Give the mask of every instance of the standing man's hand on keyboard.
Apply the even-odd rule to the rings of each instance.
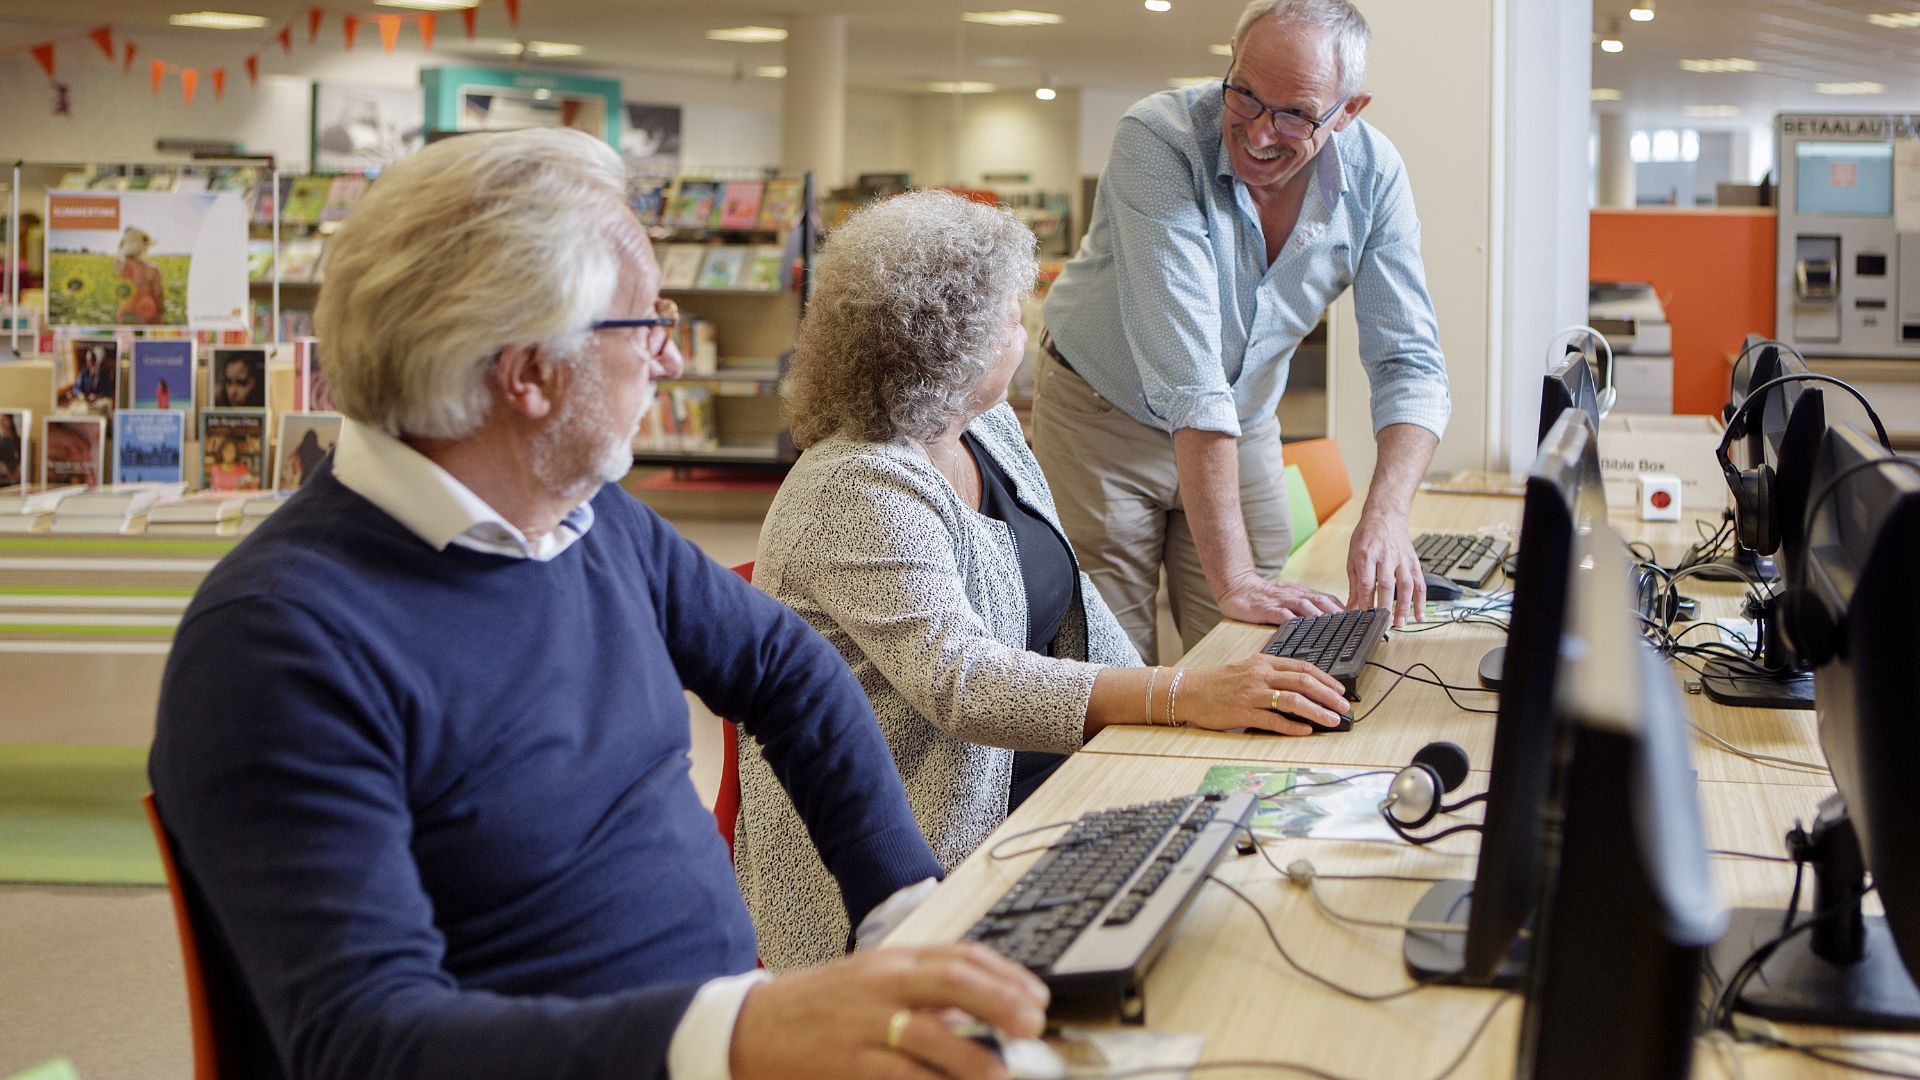
[[[1301,660],[1256,654],[1228,665],[1184,669],[1175,719],[1182,723],[1213,730],[1257,728],[1288,735],[1312,735],[1312,724],[1331,728],[1347,715],[1350,707],[1336,678]]]
[[[1411,539],[1405,515],[1369,508],[1362,515],[1350,542],[1348,570],[1351,591],[1345,606],[1348,610],[1386,606],[1392,610],[1392,622],[1395,627],[1423,618],[1425,610],[1425,577]]]
[[[808,1078],[940,1076],[974,1080],[1003,1080],[1009,1073],[996,1055],[949,1027],[948,1012],[956,1009],[1015,1038],[1038,1038],[1044,1026],[1048,992],[1037,976],[978,943],[911,948],[883,948],[818,967],[791,972],[754,986],[743,1002],[734,1026],[729,1061],[734,1080],[804,1080]]]
[[[1338,597],[1300,584],[1269,581],[1250,571],[1216,599],[1223,617],[1257,624],[1276,625],[1297,617],[1334,613],[1343,609]]]

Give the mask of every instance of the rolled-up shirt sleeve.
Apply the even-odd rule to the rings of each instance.
[[[1414,424],[1443,437],[1452,406],[1444,356],[1439,348],[1437,319],[1426,284],[1420,244],[1420,226],[1404,166],[1395,154],[1384,162],[1375,180],[1374,216],[1353,283],[1360,355],[1371,385],[1371,418],[1375,433],[1392,424]]]
[[[1192,189],[1191,166],[1181,152],[1141,121],[1128,116],[1120,124],[1104,180],[1113,217],[1113,262],[1120,295],[1122,327],[1139,373],[1145,407],[1167,431],[1195,428],[1239,435],[1240,427],[1234,393],[1221,367],[1219,284],[1202,197]]]

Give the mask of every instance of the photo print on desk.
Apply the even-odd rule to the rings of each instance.
[[[267,473],[267,410],[263,408],[213,408],[202,411],[201,421],[202,487],[212,491],[256,491],[263,490]]]
[[[219,408],[264,408],[266,404],[266,364],[267,350],[263,347],[226,347],[213,349],[209,374],[212,406]]]
[[[43,431],[41,482],[45,484],[79,484],[93,488],[103,482],[104,464],[105,420],[97,416],[60,416],[47,418]]]
[[[184,479],[185,413],[170,409],[131,409],[120,411],[116,424],[113,478],[115,483],[181,483]]]

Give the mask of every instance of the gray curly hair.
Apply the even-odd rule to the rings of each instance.
[[[1357,93],[1364,83],[1370,40],[1370,27],[1358,9],[1347,0],[1252,0],[1242,12],[1232,39],[1234,52],[1238,54],[1248,32],[1257,22],[1269,18],[1288,28],[1306,27],[1322,31],[1341,68],[1337,93],[1343,102]]]
[[[920,189],[860,209],[834,230],[813,270],[813,290],[783,390],[793,439],[802,449],[836,433],[864,441],[933,440],[966,412],[971,396],[1012,332],[1006,316],[1010,302],[1034,286],[1036,237],[1007,210],[975,203],[947,192]]]

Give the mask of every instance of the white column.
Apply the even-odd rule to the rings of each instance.
[[[1630,150],[1631,126],[1628,118],[1620,112],[1598,112],[1597,206],[1604,208],[1632,208],[1636,201],[1634,168]]]
[[[787,74],[783,82],[782,173],[797,176],[810,169],[814,174],[816,191],[823,192],[845,184],[846,64],[846,18],[843,14],[790,16],[787,20],[788,35],[785,44]]]

